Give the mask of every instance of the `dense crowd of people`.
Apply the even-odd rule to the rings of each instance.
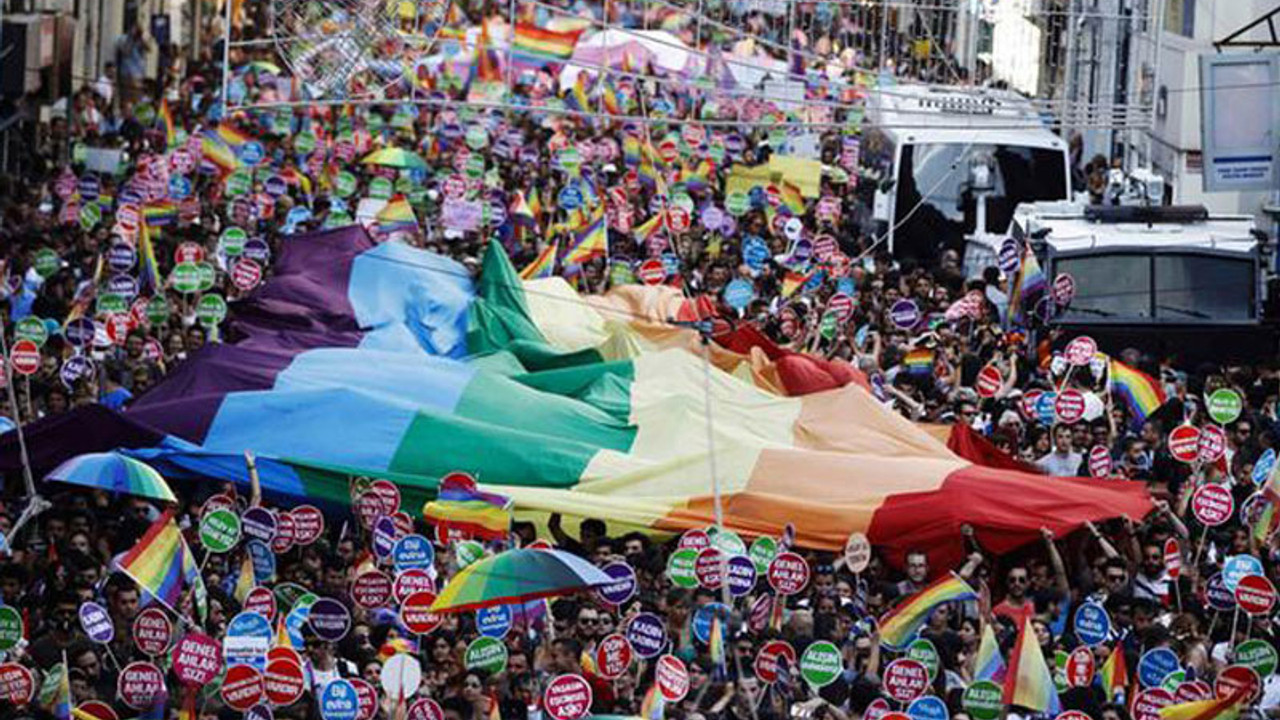
[[[305,594],[338,600],[351,614],[342,637],[327,637],[305,622],[288,629],[309,692],[274,707],[275,716],[350,720],[319,708],[323,687],[337,678],[363,679],[379,698],[358,716],[427,720],[426,697],[450,720],[547,718],[543,690],[555,676],[582,675],[592,687],[592,713],[677,718],[877,718],[908,703],[888,700],[886,668],[898,657],[920,658],[929,669],[927,689],[954,719],[995,720],[970,687],[1003,678],[981,646],[989,633],[999,658],[1009,658],[1026,620],[1056,679],[1063,709],[1080,709],[1096,720],[1150,720],[1153,704],[1211,697],[1230,667],[1251,667],[1260,686],[1249,707],[1273,715],[1280,704],[1275,668],[1280,639],[1270,611],[1242,616],[1229,596],[1243,574],[1280,580],[1270,507],[1280,381],[1274,366],[1183,366],[1127,348],[1106,348],[1152,383],[1160,408],[1123,400],[1110,363],[1067,360],[1068,337],[1029,314],[1015,273],[993,267],[968,278],[956,247],[897,259],[878,240],[868,206],[878,171],[874,147],[859,148],[857,111],[838,109],[819,135],[817,192],[799,196],[774,185],[736,197],[726,187],[732,163],[758,166],[794,140],[752,121],[730,131],[691,123],[653,126],[554,112],[575,91],[538,76],[520,91],[546,110],[505,113],[456,104],[337,106],[229,113],[220,106],[219,47],[192,62],[170,51],[160,82],[142,80],[147,42],[131,35],[120,72],[84,85],[40,136],[23,176],[0,178],[0,262],[7,348],[29,341],[39,347],[34,372],[11,376],[12,402],[0,403],[0,430],[96,402],[120,411],[218,335],[226,304],[270,278],[271,258],[296,235],[362,221],[386,242],[407,242],[453,257],[477,272],[489,236],[499,237],[519,268],[575,244],[586,222],[562,197],[570,186],[607,214],[608,253],[552,269],[591,294],[633,281],[643,259],[662,258],[666,282],[709,300],[719,318],[757,325],[780,345],[853,364],[881,400],[920,424],[963,426],[1013,467],[1053,475],[1097,475],[1146,484],[1157,504],[1149,517],[1126,517],[1006,554],[987,553],[976,533],[964,532],[968,556],[960,567],[932,567],[927,547],[893,558],[792,549],[804,558],[809,575],[801,591],[782,597],[762,577],[734,597],[672,572],[676,549],[705,542],[732,548],[736,538],[656,538],[589,520],[567,529],[553,516],[544,541],[601,567],[623,562],[635,572],[635,591],[617,603],[591,592],[524,605],[501,635],[503,663],[469,662],[482,629],[475,613],[445,614],[433,630],[414,632],[391,600],[366,608],[355,599],[355,578],[376,569],[398,576],[375,551],[371,528],[335,515],[309,544],[283,544],[268,573],[250,560],[247,542],[218,553],[203,545],[200,527],[210,508],[257,503],[229,486],[186,495],[169,516],[157,503],[85,490],[59,492],[52,508],[15,534],[19,493],[0,512],[7,550],[0,562],[0,608],[17,610],[18,635],[1,621],[3,711],[8,717],[66,716],[59,685],[66,676],[72,705],[102,720],[156,712],[127,702],[119,678],[132,662],[153,661],[170,674],[172,637],[156,648],[135,630],[143,607],[161,607],[177,635],[198,631],[221,643],[257,585],[271,590],[273,636]],[[118,566],[121,557],[170,516],[187,537],[207,593],[207,609],[197,613],[191,587],[176,608],[155,603]],[[639,658],[616,674],[598,651],[646,612],[661,618],[665,649],[688,668],[688,694],[655,711],[656,662]],[[935,607],[911,648],[881,644],[880,619],[953,571],[978,597]],[[591,93],[617,92],[622,110],[657,106],[677,120],[714,115],[712,92],[625,78]],[[171,675],[160,713],[234,718],[220,681],[184,688]],[[289,79],[237,48],[232,94],[243,100],[285,96]],[[412,698],[392,698],[379,677],[385,662],[403,652],[419,657],[424,677]],[[1187,424],[1223,429],[1221,451],[1187,460],[1169,448],[1170,431]],[[1206,483],[1223,487],[1238,511],[1209,526],[1194,497]],[[427,574],[438,588],[472,560],[453,543],[440,544]],[[358,161],[380,147],[400,147],[425,158],[425,168],[397,169]],[[1077,389],[1085,406],[1076,422],[1060,422],[1036,398]],[[835,18],[830,35],[804,40],[804,47],[833,55],[864,29]],[[360,210],[361,199],[402,199],[413,209],[409,226]],[[482,198],[487,220],[475,226],[444,221],[451,200]],[[825,641],[839,649],[838,672],[826,678],[798,658]],[[1088,647],[1099,678],[1075,682],[1064,658]],[[83,622],[86,602],[105,607],[113,630],[105,642]],[[1078,630],[1078,612],[1087,604],[1110,617],[1101,638]],[[486,544],[488,550],[538,540],[536,527],[515,522],[511,538]],[[432,84],[441,98],[464,99],[474,78]],[[739,116],[786,116],[766,101],[740,101]],[[174,268],[207,262],[212,277],[189,285]],[[1240,408],[1219,414],[1207,398],[1225,389]],[[835,323],[826,321],[835,296],[852,302]],[[405,531],[435,538],[432,526],[418,518]],[[915,720],[943,720],[936,710],[912,705]],[[902,74],[938,76],[937,64],[901,69]],[[687,229],[670,219],[672,206],[689,209]],[[28,700],[14,664],[32,670]],[[97,319],[85,333],[68,332],[82,318]],[[1101,668],[1129,668],[1104,683]],[[850,68],[838,77],[856,87],[859,75]],[[777,640],[794,652],[779,663]],[[899,319],[906,300],[916,319]]]

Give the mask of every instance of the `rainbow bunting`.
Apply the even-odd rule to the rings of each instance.
[[[1117,693],[1124,690],[1128,685],[1128,672],[1122,645],[1117,644],[1113,649],[1099,672],[1099,676],[1107,702],[1112,702],[1115,698]]]
[[[1113,358],[1110,362],[1109,379],[1109,389],[1122,400],[1129,411],[1132,423],[1140,425],[1144,419],[1166,402],[1166,395],[1161,385],[1148,375]]]
[[[561,32],[540,28],[530,24],[517,22],[512,45],[512,63],[524,68],[544,68],[548,66],[560,64],[568,60],[572,55],[583,29]]]
[[[993,629],[990,623],[984,623],[976,658],[974,680],[989,680],[1001,684],[1005,678],[1007,669],[999,650],[998,643]]]
[[[1166,706],[1159,710],[1160,720],[1235,720],[1241,715],[1241,706],[1246,698],[1243,691],[1237,691],[1220,698],[1187,702]]]
[[[566,250],[563,260],[564,265],[581,265],[597,257],[608,257],[608,236],[603,209],[598,209],[593,219],[574,234],[574,242]]]
[[[977,599],[977,593],[962,579],[954,573],[948,573],[921,590],[883,616],[880,622],[882,644],[891,649],[898,650],[904,649],[913,639],[934,608],[944,603]]]
[[[506,537],[509,530],[512,515],[510,497],[480,491],[469,477],[455,474],[448,476],[441,481],[436,500],[430,501],[422,508],[425,521],[465,531],[484,539],[501,539]]]
[[[544,248],[530,264],[520,271],[519,277],[523,280],[537,279],[551,277],[554,272],[555,260],[558,253],[559,244],[556,242]]]
[[[1003,704],[1016,706],[1055,716],[1061,711],[1060,702],[1052,676],[1039,645],[1031,620],[1028,616],[1024,621],[1011,655],[1004,684]]]
[[[131,578],[152,597],[176,613],[184,582],[192,588],[195,604],[202,618],[207,610],[207,593],[195,560],[174,520],[174,511],[170,507],[150,527],[144,535],[118,562],[119,569]]]

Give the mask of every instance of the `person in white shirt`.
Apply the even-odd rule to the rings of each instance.
[[[1054,450],[1038,459],[1035,464],[1051,476],[1074,476],[1078,474],[1083,458],[1081,454],[1073,450],[1073,437],[1072,428],[1067,425],[1056,425],[1053,432],[1054,440]]]

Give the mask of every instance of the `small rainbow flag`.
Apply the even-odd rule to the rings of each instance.
[[[658,689],[656,681],[645,694],[642,703],[639,717],[643,720],[663,720],[665,713],[664,701],[662,696]]]
[[[1246,698],[1243,691],[1238,691],[1219,698],[1188,702],[1172,705],[1159,709],[1160,720],[1236,720],[1241,714],[1241,706]]]
[[[234,149],[238,148],[251,140],[249,136],[232,126],[226,123],[221,123],[216,130],[217,137],[229,147]]]
[[[556,242],[544,248],[530,264],[520,271],[519,277],[523,280],[537,279],[550,277],[554,274],[555,259],[558,253],[559,244]]]
[[[803,273],[791,270],[788,270],[785,274],[781,286],[781,293],[784,298],[788,298],[808,282],[813,272]]]
[[[144,223],[152,227],[162,227],[172,225],[177,221],[178,213],[176,205],[171,201],[166,200],[148,204],[143,207],[143,217]]]
[[[1117,693],[1124,690],[1128,685],[1128,673],[1123,646],[1117,643],[1100,670],[1099,676],[1107,702],[1113,702]]]
[[[423,516],[426,521],[462,530],[485,539],[501,539],[507,537],[512,516],[510,497],[480,491],[469,476],[455,473],[445,477],[440,484],[436,500],[430,501],[423,507]]]
[[[1010,294],[1009,318],[1016,322],[1025,322],[1025,315],[1027,311],[1034,309],[1035,302],[1047,287],[1047,279],[1043,272],[1033,251],[1028,246],[1024,251],[1020,267]]]
[[[563,264],[568,265],[581,265],[597,257],[608,257],[608,236],[603,209],[598,209],[593,219],[574,234],[574,243],[568,247],[563,258]]]
[[[1041,650],[1029,616],[1024,621],[1011,655],[1004,685],[1003,703],[1053,715],[1057,715],[1062,710],[1052,675]]]
[[[161,100],[157,119],[164,130],[166,138],[166,147],[170,149],[174,148],[178,143],[177,139],[176,126],[167,98]]]
[[[798,187],[789,182],[783,181],[780,187],[780,196],[783,206],[790,210],[794,215],[803,215],[806,210],[806,205],[803,197]]]
[[[932,372],[935,360],[935,355],[934,351],[927,348],[917,348],[908,353],[903,360],[903,364],[909,374],[916,375],[926,375]]]
[[[941,577],[896,607],[880,619],[881,643],[892,650],[902,650],[911,642],[934,609],[944,603],[977,599],[977,592],[954,572]]]
[[[396,195],[376,214],[375,218],[379,232],[389,235],[394,232],[415,232],[420,228],[415,214],[404,195]]]
[[[152,238],[152,231],[149,223],[145,217],[140,227],[138,252],[140,265],[139,278],[139,285],[142,292],[148,294],[154,291],[161,286],[160,272]]]
[[[577,77],[574,84],[565,94],[563,99],[566,105],[571,109],[580,112],[589,112],[591,108],[589,104],[589,90],[587,86],[586,72],[580,72]]]
[[[217,132],[207,131],[201,136],[201,148],[203,157],[224,173],[229,173],[240,167],[241,162],[232,149],[219,136]]]
[[[255,586],[255,581],[252,560],[247,551],[243,557],[232,591],[233,597],[242,605]]]
[[[633,227],[632,232],[636,242],[642,244],[646,243],[653,237],[657,236],[664,228],[665,211],[660,211],[652,217],[640,224]]]
[[[561,32],[540,28],[530,24],[517,22],[512,45],[512,63],[525,68],[541,68],[562,63],[568,60],[572,55],[583,29]]]
[[[1143,420],[1161,406],[1167,399],[1163,388],[1150,376],[1113,358],[1110,363],[1109,380],[1110,390],[1122,400],[1130,412],[1132,423],[1141,424]]]
[[[207,610],[207,593],[195,560],[174,520],[174,510],[170,507],[151,526],[144,535],[119,561],[118,568],[130,577],[151,596],[176,613],[184,582],[191,586],[196,606],[202,616]]]
[[[999,683],[1004,681],[1007,669],[999,650],[998,643],[993,629],[990,623],[983,623],[983,629],[976,657],[974,680],[988,680]]]
[[[72,716],[72,696],[69,681],[69,667],[64,650],[62,665],[62,670],[52,704],[51,713],[56,720],[70,720]]]

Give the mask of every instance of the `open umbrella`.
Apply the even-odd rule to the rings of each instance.
[[[83,454],[67,460],[48,474],[44,480],[62,482],[168,502],[177,503],[177,498],[159,473],[148,465],[138,460],[112,452]]]
[[[431,612],[454,612],[522,602],[533,599],[563,595],[584,589],[613,583],[614,579],[586,561],[570,553],[556,550],[514,549],[483,559],[465,568],[452,578],[440,593],[431,607]]]
[[[409,151],[396,147],[387,147],[375,151],[362,159],[362,163],[406,169],[428,169],[428,164],[421,157]]]

